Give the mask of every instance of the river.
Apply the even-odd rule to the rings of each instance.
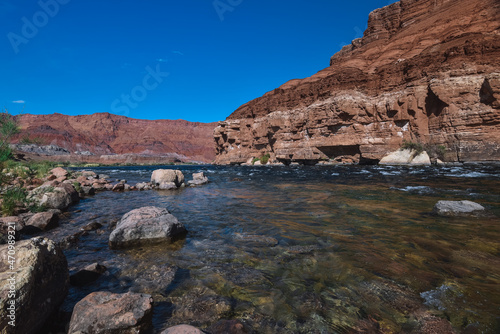
[[[170,191],[103,192],[83,200],[72,208],[60,227],[44,235],[57,241],[63,240],[91,222],[102,223],[103,228],[83,235],[64,250],[71,272],[97,261],[109,269],[95,283],[82,287],[72,287],[62,308],[69,313],[76,302],[93,291],[142,292],[153,295],[155,302],[153,323],[156,332],[173,325],[187,323],[206,328],[220,319],[238,319],[258,333],[344,333],[360,331],[409,332],[418,330],[428,316],[448,319],[457,331],[475,329],[482,333],[499,333],[500,327],[500,165],[472,165],[425,167],[355,166],[278,167],[166,166],[182,170],[188,181],[193,172],[203,171],[212,181],[207,185]],[[109,250],[108,238],[114,224],[127,211],[149,205],[166,208],[184,224],[189,232],[186,238],[171,245],[144,247],[128,250]],[[431,213],[438,200],[466,200],[476,201],[486,207],[487,213],[480,217],[438,217]],[[116,179],[125,179],[131,184],[149,181],[152,171],[161,167],[102,167],[89,169]]]

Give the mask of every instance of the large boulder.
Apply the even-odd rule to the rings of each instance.
[[[75,189],[71,184],[62,183],[54,187],[48,185],[44,185],[33,190],[31,197],[31,199],[37,201],[39,205],[43,206],[49,209],[55,209],[64,210],[68,208],[69,206],[78,202],[80,198],[78,193]]]
[[[151,177],[151,182],[154,187],[159,187],[163,183],[173,183],[177,187],[181,187],[184,182],[184,177],[183,173],[179,170],[164,169],[154,170]]]
[[[207,184],[209,181],[207,177],[205,176],[203,172],[199,172],[201,173],[193,173],[193,180],[187,182],[191,186],[195,186]]]
[[[167,209],[149,206],[133,210],[124,215],[110,235],[109,240],[109,244],[111,248],[122,248],[145,244],[164,242],[171,242],[187,233],[185,227],[173,215],[169,213]]]
[[[431,165],[430,157],[428,156],[427,152],[424,151],[420,153],[415,150],[409,149],[402,149],[391,153],[384,157],[380,160],[380,164],[385,165]]]
[[[481,204],[466,200],[462,201],[439,201],[434,207],[433,212],[438,215],[443,216],[451,216],[470,215],[474,215],[482,213],[486,210]]]
[[[50,240],[43,238],[34,238],[30,240],[20,241],[15,244],[15,262],[9,264],[9,245],[0,246],[0,333],[9,333],[13,328],[8,324],[13,318],[8,308],[14,300],[15,307],[15,331],[11,332],[27,334],[37,333],[54,311],[56,311],[64,299],[68,290],[69,275],[67,261],[62,251]],[[14,296],[11,291],[15,291]]]
[[[150,295],[133,293],[117,294],[109,292],[94,292],[87,296],[76,304],[74,308],[70,323],[69,333],[79,333],[84,334],[88,333],[113,334],[128,334],[145,333],[152,325],[152,316],[153,300]]]

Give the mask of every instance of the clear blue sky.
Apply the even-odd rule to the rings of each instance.
[[[15,115],[24,108],[24,113],[41,114],[58,113],[76,115],[108,112],[143,119],[185,119],[191,121],[209,122],[223,120],[241,105],[277,87],[291,79],[307,77],[328,66],[330,56],[353,39],[361,36],[366,27],[369,12],[395,1],[369,0],[342,2],[327,0],[216,0],[141,0],[0,0],[0,103]]]

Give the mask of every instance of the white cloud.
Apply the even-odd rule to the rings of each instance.
[[[12,103],[19,104],[23,104],[27,103],[23,100],[15,100],[17,101],[12,101]]]
[[[160,58],[156,60],[159,62],[168,62],[168,59],[164,59]]]

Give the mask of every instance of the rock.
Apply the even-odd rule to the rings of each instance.
[[[110,334],[145,333],[152,325],[152,315],[153,301],[150,295],[130,293],[120,294],[116,294],[109,292],[94,292],[84,298],[75,305],[71,319],[69,329],[69,333],[93,333]]]
[[[109,238],[109,244],[111,248],[121,248],[134,246],[138,245],[165,242],[171,242],[185,235],[187,232],[183,225],[172,215],[165,209],[154,207],[145,207],[133,210],[124,215],[111,234]]]
[[[184,182],[184,177],[183,173],[179,170],[164,169],[161,169],[153,171],[151,178],[151,182],[154,186],[158,187],[159,186],[163,183],[174,183],[176,187],[180,187]]]
[[[83,231],[94,231],[103,227],[103,225],[97,222],[93,222],[88,224],[83,227],[82,228]]]
[[[160,333],[162,334],[203,334],[204,332],[197,328],[189,325],[180,325],[172,327],[170,327]]]
[[[68,208],[69,206],[78,202],[80,198],[78,193],[71,184],[60,184],[55,187],[46,186],[42,186],[34,190],[32,196],[40,205],[44,206],[49,209],[55,209],[64,210]]]
[[[83,286],[91,283],[97,280],[102,274],[106,272],[107,268],[105,266],[95,263],[85,267],[81,270],[70,276],[70,284],[74,286]]]
[[[55,178],[66,177],[67,177],[68,173],[68,171],[60,167],[58,167],[53,169],[49,172],[53,175],[57,177]]]
[[[193,180],[189,181],[188,182],[189,185],[194,186],[207,184],[209,181],[207,177],[205,176],[203,172],[199,172],[201,173],[193,173]]]
[[[117,183],[117,184],[113,186],[112,191],[115,192],[123,192],[125,189],[124,183]]]
[[[59,307],[67,294],[69,277],[67,262],[63,252],[50,240],[43,238],[35,238],[16,243],[16,259],[14,269],[9,268],[8,259],[8,245],[0,246],[0,281],[2,285],[0,292],[0,332],[5,333],[10,332],[7,328],[9,319],[7,309],[9,300],[8,296],[10,288],[8,279],[12,277],[11,272],[14,272],[16,297],[15,296],[16,314],[16,333],[36,334],[47,320]]]
[[[161,182],[157,187],[157,189],[162,190],[171,190],[176,189],[178,188],[176,184],[173,182]]]
[[[148,183],[143,182],[141,183],[137,183],[135,187],[136,187],[136,189],[141,191],[146,190],[150,190],[151,188],[150,184]]]
[[[181,297],[172,297],[170,298],[173,304],[173,310],[171,319],[172,323],[189,323],[195,326],[203,327],[213,323],[223,318],[230,316],[232,311],[231,301],[224,297],[218,295],[212,290],[202,286],[193,289]]]
[[[131,190],[131,186],[128,184],[124,184],[124,191],[130,191]]]
[[[434,213],[441,216],[449,216],[472,215],[482,213],[485,211],[485,208],[479,204],[468,200],[464,200],[462,201],[439,201],[435,206],[433,210]]]
[[[86,185],[82,186],[81,187],[82,191],[85,196],[91,196],[95,195],[95,191],[94,187],[90,186],[84,186]]]
[[[208,332],[212,334],[246,334],[251,332],[241,321],[237,320],[220,320],[215,324],[208,328]]]
[[[425,151],[418,154],[418,152],[414,150],[406,149],[402,149],[389,154],[380,160],[380,164],[383,165],[431,165],[430,159],[428,155]]]
[[[270,161],[314,163],[318,161],[343,157],[356,163],[373,164],[400,147],[404,140],[418,140],[425,144],[445,147],[444,161],[500,161],[500,139],[496,126],[500,118],[500,75],[499,70],[500,52],[498,0],[459,0],[453,1],[409,0],[399,1],[374,11],[368,16],[368,26],[362,38],[355,40],[330,58],[330,66],[308,78],[292,80],[241,106],[217,126],[214,132],[217,155],[215,164],[239,164],[247,162],[249,158],[270,154]]]
[[[21,231],[25,228],[25,223],[23,219],[18,216],[12,216],[10,217],[6,217],[0,218],[0,244],[6,244],[9,240],[8,236],[10,231],[14,231],[15,240],[19,240],[21,235]]]
[[[59,216],[51,212],[40,212],[42,213],[37,213],[30,218],[27,222],[25,228],[23,229],[23,233],[30,234],[38,233],[38,232],[47,230],[55,228],[59,225]]]

